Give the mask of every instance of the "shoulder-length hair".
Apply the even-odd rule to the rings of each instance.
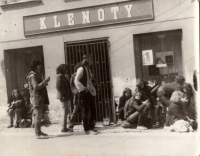
[[[12,92],[12,99],[15,100],[16,98],[14,94],[15,92],[19,93],[19,95],[18,99],[22,99],[22,97],[21,93],[18,89],[14,89]]]
[[[184,83],[183,88],[183,92],[188,96],[192,96],[193,94],[193,90],[191,84],[188,83]]]
[[[183,93],[179,91],[174,91],[171,96],[170,101],[176,103],[182,102],[181,101],[182,96],[183,98]]]
[[[65,74],[65,72],[68,68],[68,65],[64,64],[60,64],[57,68],[56,70],[56,74]]]

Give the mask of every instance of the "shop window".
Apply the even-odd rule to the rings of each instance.
[[[16,4],[27,3],[30,2],[28,3],[33,2],[40,2],[43,0],[3,0],[1,1],[0,2],[0,6],[11,5]]]
[[[174,81],[175,76],[178,75],[183,75],[182,53],[182,48],[181,44],[182,40],[182,30],[172,30],[170,31],[158,32],[134,35],[135,59],[136,57],[135,61],[136,71],[136,77],[144,79],[146,81],[151,80],[155,80],[160,83],[164,81],[166,82],[170,82]]]

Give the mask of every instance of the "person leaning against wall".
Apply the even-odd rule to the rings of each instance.
[[[48,93],[47,95],[46,85],[47,87],[49,80],[50,82],[50,77],[49,77],[44,80],[43,81],[40,74],[42,66],[40,61],[36,59],[33,59],[30,66],[30,71],[27,77],[29,87],[30,97],[30,101],[33,106],[34,110],[36,114],[35,119],[35,134],[37,139],[43,139],[47,138],[48,134],[43,133],[41,130],[41,121],[43,114],[44,108],[44,104],[49,104]]]
[[[62,104],[63,111],[62,124],[61,132],[68,132],[69,130],[67,128],[67,117],[71,112],[71,94],[70,85],[65,74],[69,73],[68,72],[68,66],[66,64],[62,64],[57,67],[56,72],[57,76],[56,81],[57,95],[57,99],[61,99],[60,100]]]
[[[12,92],[12,94],[8,101],[8,109],[7,111],[9,115],[10,119],[10,125],[6,128],[10,128],[13,127],[14,117],[15,119],[15,128],[19,128],[20,121],[22,116],[22,114],[23,114],[25,113],[21,111],[25,110],[22,108],[26,107],[24,105],[24,101],[22,96],[19,90],[15,89]]]

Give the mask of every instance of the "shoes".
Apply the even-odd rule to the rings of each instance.
[[[148,128],[144,126],[137,126],[137,130],[147,130]]]
[[[100,133],[100,131],[96,129],[92,129],[91,131],[93,131],[97,133]]]
[[[124,121],[121,126],[121,127],[126,128],[132,128],[131,124],[130,124],[126,121]]]
[[[36,135],[36,139],[48,139],[48,137],[46,136],[40,136]]]
[[[70,130],[66,129],[62,129],[61,132],[68,132]]]
[[[48,136],[48,134],[42,132],[38,133],[42,136]]]
[[[97,135],[98,133],[91,130],[89,130],[84,132],[86,133],[84,134],[89,135]]]
[[[10,128],[14,126],[11,124],[6,128]]]
[[[74,128],[70,128],[69,127],[68,132],[74,132],[73,129]]]

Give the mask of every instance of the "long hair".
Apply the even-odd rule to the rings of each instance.
[[[123,91],[123,95],[121,96],[125,97],[125,93],[129,92],[132,96],[132,90],[129,88],[125,88]]]
[[[180,76],[176,76],[175,81],[176,82],[181,85],[183,85],[185,81],[185,78],[184,77],[179,75]]]
[[[41,64],[40,60],[36,59],[33,59],[31,62],[30,66],[30,70],[34,71],[37,66],[37,65],[41,65]]]
[[[186,95],[190,97],[193,95],[193,90],[191,84],[187,83],[184,83],[183,88],[183,90]]]
[[[56,72],[56,74],[65,74],[65,72],[68,68],[69,67],[65,64],[61,64],[57,67]]]
[[[16,91],[19,95],[18,99],[22,99],[22,97],[21,93],[18,89],[14,89],[12,92],[12,99],[15,100],[17,99],[14,94]]]

